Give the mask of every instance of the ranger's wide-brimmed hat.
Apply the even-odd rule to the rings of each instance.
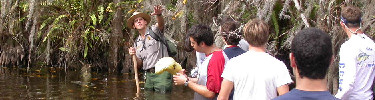
[[[137,17],[142,17],[145,21],[146,19],[147,24],[149,24],[151,19],[150,15],[146,14],[147,13],[138,12],[134,12],[132,16],[127,20],[127,26],[132,29],[133,29],[134,19],[139,18]]]

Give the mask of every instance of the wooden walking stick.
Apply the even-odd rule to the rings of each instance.
[[[135,78],[136,84],[137,89],[136,96],[139,97],[140,89],[139,83],[138,74],[137,62],[136,55],[132,55],[132,58],[134,67],[134,71],[135,75],[134,74]]]
[[[133,55],[132,56],[133,65],[134,71],[134,76],[135,78],[137,91],[136,92],[136,97],[139,97],[140,91],[139,81],[138,74],[137,59],[135,54]],[[129,42],[135,44],[134,40],[133,39],[134,35],[132,35],[130,39],[131,42]],[[134,46],[135,51],[136,53],[136,46]]]

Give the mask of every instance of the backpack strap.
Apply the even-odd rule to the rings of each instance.
[[[163,36],[163,38],[159,35],[154,32],[150,26],[149,28],[150,32],[149,30],[150,34],[150,36],[153,38],[157,41],[159,41],[163,44],[167,46],[166,42],[164,38]]]

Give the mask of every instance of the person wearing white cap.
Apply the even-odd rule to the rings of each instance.
[[[167,47],[164,45],[159,41],[153,38],[150,34],[155,34],[159,36],[165,36],[163,35],[164,25],[164,20],[162,16],[162,12],[164,9],[159,5],[155,6],[154,7],[154,12],[150,15],[156,16],[157,23],[156,24],[149,27],[148,26],[151,20],[151,16],[147,14],[140,12],[134,12],[132,16],[127,20],[127,27],[132,28],[130,29],[135,29],[138,31],[139,35],[136,39],[134,45],[136,47],[130,47],[129,49],[129,53],[132,57],[132,55],[136,55],[137,66],[138,68],[143,67],[141,68],[147,72],[145,72],[146,76],[146,81],[144,86],[145,90],[148,90],[155,91],[163,93],[171,91],[172,87],[172,82],[171,77],[173,76],[167,72],[161,73],[163,74],[157,75],[155,73],[155,65],[158,60],[163,57],[167,57],[168,56]]]

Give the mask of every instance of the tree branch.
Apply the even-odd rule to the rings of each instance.
[[[369,28],[370,30],[370,26],[375,23],[375,18],[372,18],[364,28],[363,26],[363,30],[364,32],[368,30]]]
[[[301,17],[303,21],[307,27],[311,27],[310,26],[305,15],[302,13],[300,4],[299,4],[298,0],[293,0],[295,5],[295,6],[300,14]]]

